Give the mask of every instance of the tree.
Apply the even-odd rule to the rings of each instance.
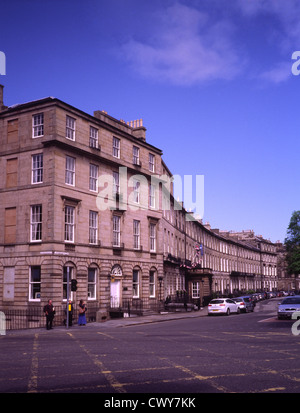
[[[294,211],[291,218],[289,226],[287,230],[287,236],[285,240],[285,244],[287,253],[288,273],[298,275],[300,274],[300,211]]]

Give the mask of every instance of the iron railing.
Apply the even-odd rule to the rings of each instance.
[[[137,315],[139,316],[149,314],[150,312],[154,313],[158,313],[164,309],[164,303],[156,298],[145,298],[141,299],[137,298],[128,298],[122,300],[118,299],[113,301],[112,299],[109,307],[109,311],[111,315],[115,314],[119,314],[121,316],[125,314],[130,317],[132,315]]]
[[[0,311],[4,313],[6,330],[13,330],[46,327],[46,319],[45,314],[42,307],[34,306],[36,307],[29,307],[25,309],[0,309]],[[59,326],[66,325],[66,304],[59,306],[55,306],[55,314],[53,322],[53,326]],[[99,303],[87,303],[87,309],[86,316],[87,322],[91,322],[96,321],[96,314],[99,308]],[[73,325],[77,323],[79,313],[77,308],[73,308],[72,315],[72,319]]]

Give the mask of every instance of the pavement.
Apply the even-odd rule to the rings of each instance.
[[[80,329],[99,328],[101,325],[101,328],[107,328],[124,327],[136,325],[140,325],[152,323],[156,323],[174,320],[184,319],[189,318],[196,318],[200,317],[207,316],[208,312],[208,308],[204,307],[197,311],[164,312],[163,313],[147,315],[143,316],[137,316],[133,315],[130,317],[118,318],[114,318],[101,322],[93,322],[89,323],[85,326],[78,326],[76,322],[69,329]],[[7,330],[5,335],[22,335],[30,333],[34,333],[45,330],[44,328],[33,328],[35,329],[11,330]],[[66,330],[66,326],[54,326],[54,330],[57,331]]]
[[[106,326],[107,327],[123,327],[142,324],[155,323],[174,320],[189,318],[196,318],[204,316],[207,316],[208,312],[208,307],[204,307],[197,311],[191,311],[169,312],[164,312],[159,314],[155,314],[142,316],[134,316],[122,318],[109,319],[109,320],[99,323],[93,323],[93,324]]]

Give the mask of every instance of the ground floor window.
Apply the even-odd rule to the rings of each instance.
[[[150,297],[155,297],[155,281],[156,271],[154,270],[150,270],[149,279],[149,293]]]
[[[29,290],[29,299],[30,301],[37,300],[35,301],[40,301],[41,293],[41,267],[39,266],[31,266],[30,269]]]
[[[64,268],[63,275],[63,300],[67,300],[67,273],[69,269],[69,282],[70,280],[69,287],[69,299],[73,300],[73,293],[71,290],[71,280],[73,279],[74,275],[74,271],[73,267],[69,266],[65,266]]]
[[[91,299],[96,299],[96,276],[97,272],[96,268],[89,268],[88,271],[88,299],[93,300]]]
[[[192,284],[192,298],[199,298],[200,296],[200,294],[199,281],[194,281]]]
[[[138,269],[134,269],[133,272],[133,298],[138,298],[139,296],[139,271]]]

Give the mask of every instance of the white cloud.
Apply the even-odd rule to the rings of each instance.
[[[258,79],[277,84],[287,80],[290,76],[292,63],[289,57],[293,50],[299,50],[300,22],[298,18],[300,14],[300,0],[231,0],[229,6],[224,7],[224,3],[229,0],[210,0],[209,8],[202,7],[201,11],[189,5],[185,5],[176,0],[171,7],[163,7],[150,17],[151,34],[143,37],[132,37],[121,47],[122,57],[136,73],[143,77],[157,81],[179,85],[193,85],[215,80],[231,80],[242,74],[245,79]],[[259,31],[254,30],[257,22]],[[149,21],[145,27],[149,31]],[[261,60],[262,51],[266,52]],[[257,47],[253,49],[256,40]]]
[[[275,67],[260,74],[260,78],[267,81],[278,84],[283,82],[287,80],[291,77],[291,71],[292,63],[290,62],[281,62],[275,65]]]
[[[281,47],[285,50],[290,47],[294,43],[299,41],[300,29],[300,22],[299,18],[300,12],[300,4],[299,0],[236,0],[237,6],[244,16],[251,17],[253,18],[261,14],[273,17],[274,21],[274,25],[270,28],[276,33]]]
[[[236,76],[240,71],[242,62],[235,50],[232,39],[233,25],[229,22],[224,20],[210,24],[209,16],[195,9],[175,2],[174,5],[166,9],[164,14],[159,17],[157,26],[152,30],[156,30],[152,37],[145,42],[132,39],[123,45],[122,51],[125,58],[139,74],[145,77],[175,84],[184,85],[196,84],[205,81],[219,79],[230,79]]]

